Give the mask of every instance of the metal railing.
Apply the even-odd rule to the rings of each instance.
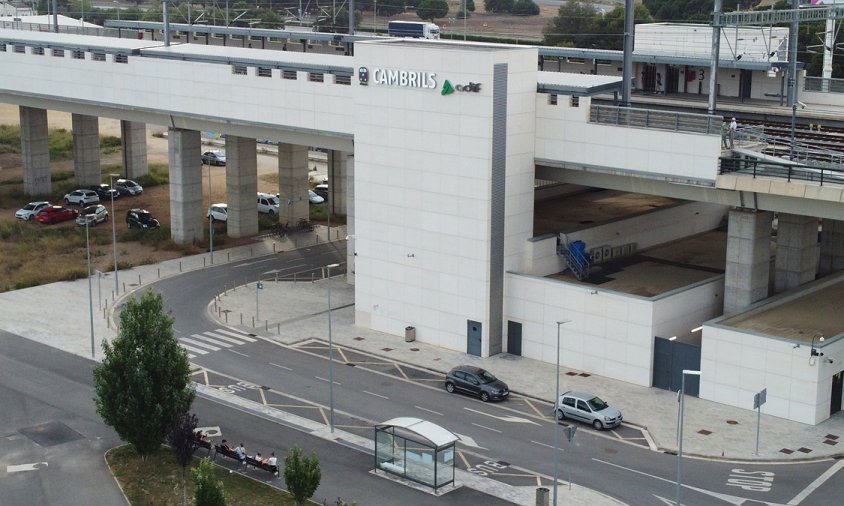
[[[805,77],[803,91],[816,92],[844,93],[844,79],[834,78],[812,77]]]
[[[791,181],[802,181],[815,182],[821,185],[832,183],[837,184],[844,184],[844,168],[831,168],[816,166],[803,165],[785,162],[780,163],[772,161],[748,158],[730,157],[720,157],[719,162],[719,174],[736,173],[748,175],[755,177],[770,177],[784,179]]]
[[[598,105],[592,104],[590,110],[590,122],[638,128],[656,129],[714,135],[720,135],[720,127],[723,120],[723,116],[687,113],[625,107]]]

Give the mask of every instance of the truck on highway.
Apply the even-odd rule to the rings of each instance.
[[[392,37],[406,37],[432,39],[440,39],[440,30],[439,26],[433,23],[427,22],[399,21],[390,21],[388,27],[388,35]]]

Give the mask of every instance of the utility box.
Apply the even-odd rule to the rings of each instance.
[[[535,501],[536,506],[549,506],[550,502],[550,496],[549,492],[550,492],[549,488],[544,487],[540,487],[536,489],[536,503]]]
[[[407,326],[405,329],[405,342],[414,342],[416,338],[416,330],[414,326]]]

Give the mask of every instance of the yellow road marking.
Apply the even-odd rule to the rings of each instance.
[[[468,461],[461,451],[456,452],[461,459],[466,467],[467,468],[471,467]]]
[[[523,399],[526,404],[532,409],[540,416],[545,417],[539,409],[528,399]]]
[[[410,379],[405,373],[401,366],[397,363],[393,364],[395,365],[396,369],[400,372],[404,379],[409,380],[411,380]]]

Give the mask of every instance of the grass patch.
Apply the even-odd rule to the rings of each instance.
[[[316,221],[323,222],[327,221],[328,215],[328,204],[317,204],[315,205],[311,205],[309,215],[311,221]],[[331,213],[331,221],[332,225],[346,224],[347,219],[346,215],[335,213]]]
[[[115,477],[120,484],[132,505],[181,505],[182,496],[181,477],[182,469],[175,462],[170,450],[163,446],[146,460],[142,461],[131,446],[127,445],[113,449],[107,453],[106,459]],[[294,506],[293,498],[285,492],[237,473],[231,473],[226,469],[215,466],[216,477],[223,482],[228,504],[249,506],[284,505]],[[192,474],[190,470],[198,465],[199,459],[195,458],[186,473],[187,493],[189,506],[195,504],[193,495],[194,487]],[[268,478],[270,473],[260,472],[266,475],[261,478]],[[282,482],[275,477],[277,484]]]
[[[169,184],[169,169],[168,165],[160,164],[150,164],[148,168],[148,174],[140,176],[136,179],[137,183],[144,187],[150,187]]]

